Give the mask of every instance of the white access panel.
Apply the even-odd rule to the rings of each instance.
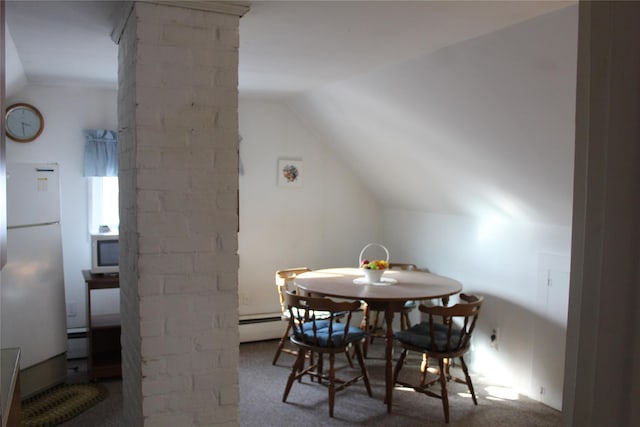
[[[538,287],[536,309],[536,318],[534,326],[533,361],[532,386],[534,393],[538,393],[541,402],[558,410],[562,410],[567,317],[568,311],[570,275],[570,257],[566,256],[547,254],[540,254],[539,263]]]

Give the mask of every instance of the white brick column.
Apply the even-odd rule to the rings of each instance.
[[[124,414],[128,426],[211,426],[239,424],[237,255],[238,127],[237,107],[238,31],[240,16],[248,10],[247,3],[235,2],[134,2],[124,11],[122,25],[114,34],[119,44],[119,80],[118,113],[120,136],[120,232],[122,245],[120,281],[121,294]]]

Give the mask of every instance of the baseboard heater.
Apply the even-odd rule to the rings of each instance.
[[[88,328],[71,328],[67,329],[67,337],[68,339],[72,339],[87,338],[88,336]]]
[[[249,315],[241,316],[239,322],[239,330],[240,342],[249,342],[275,339],[280,338],[286,326],[280,315],[263,314],[261,315]]]
[[[88,358],[88,338],[89,332],[87,327],[80,327],[78,328],[71,328],[67,329],[67,360],[84,359]]]

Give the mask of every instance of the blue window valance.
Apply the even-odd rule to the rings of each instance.
[[[101,177],[108,176],[118,176],[118,148],[117,131],[101,129],[90,129],[84,131],[85,138],[84,167],[84,176],[97,176]]]

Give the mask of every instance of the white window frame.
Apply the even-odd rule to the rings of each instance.
[[[111,233],[117,233],[119,228],[119,205],[118,182],[118,177],[89,177],[88,192],[89,207],[88,208],[88,225],[90,234],[97,234],[107,230],[101,231],[101,226],[108,226]]]

